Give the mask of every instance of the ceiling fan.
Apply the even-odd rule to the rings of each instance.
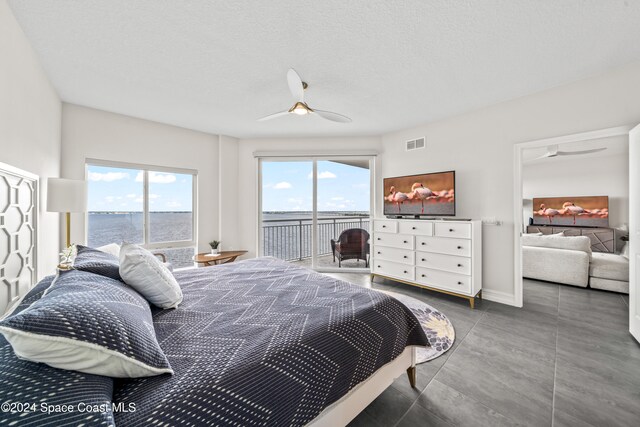
[[[308,84],[302,81],[297,72],[293,69],[289,69],[287,73],[287,79],[289,88],[296,102],[289,110],[276,113],[258,119],[258,121],[265,121],[289,114],[304,115],[315,114],[327,120],[343,123],[348,123],[352,121],[349,117],[333,112],[321,110],[313,109],[304,102],[304,90],[308,88]]]
[[[607,148],[605,147],[586,150],[574,151],[560,151],[558,145],[551,145],[547,147],[547,152],[543,155],[532,160],[537,160],[545,158],[551,158],[560,156],[564,156],[581,155],[594,153],[606,150]]]

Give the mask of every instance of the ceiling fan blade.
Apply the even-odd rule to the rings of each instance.
[[[287,79],[288,85],[292,95],[296,101],[302,102],[304,99],[304,89],[302,81],[299,75],[294,69],[290,68],[287,73]]]
[[[289,114],[289,111],[282,111],[284,112],[273,113],[275,114],[268,115],[257,120],[260,121],[265,121],[269,120],[282,116]]]
[[[605,147],[601,148],[587,150],[575,151],[568,152],[564,151],[558,151],[557,154],[561,156],[579,155],[586,154],[594,153],[606,150],[608,148]]]
[[[313,111],[323,118],[331,121],[343,123],[348,123],[352,121],[349,117],[337,113],[326,111],[314,109]]]
[[[551,157],[555,157],[557,155],[547,152],[546,153],[538,157],[532,159],[527,161],[534,161],[542,159]]]

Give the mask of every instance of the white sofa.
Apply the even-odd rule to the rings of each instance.
[[[527,234],[522,236],[523,266],[523,277],[583,287],[589,286],[593,288],[624,293],[628,293],[629,287],[628,283],[629,271],[628,259],[616,254],[596,252],[592,253],[590,237],[584,236],[565,236],[561,234],[553,235]]]
[[[566,237],[561,235],[540,235],[524,234],[522,238],[523,264],[523,276],[528,278],[565,284],[582,287],[587,287],[589,280],[589,264],[591,256],[591,248],[590,239],[585,236]]]

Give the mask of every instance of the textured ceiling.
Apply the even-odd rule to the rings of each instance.
[[[209,132],[242,137],[277,136],[375,135],[417,125],[597,74],[640,58],[640,0],[485,0],[481,1],[419,0],[306,1],[302,0],[256,1],[189,0],[8,0],[63,101]],[[337,124],[314,117],[289,116],[268,122],[255,122],[258,117],[287,109],[293,103],[286,84],[286,71],[293,66],[310,85],[306,98],[311,107],[339,112],[354,119],[351,124]]]

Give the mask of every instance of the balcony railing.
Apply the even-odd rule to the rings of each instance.
[[[288,261],[299,260],[312,257],[312,220],[308,218],[298,219],[273,219],[263,220],[262,230],[263,234],[262,248],[264,256],[271,256]],[[352,228],[360,228],[369,231],[370,218],[366,216],[338,216],[318,218],[318,255],[324,255],[331,254],[331,239],[337,239],[344,230]]]

